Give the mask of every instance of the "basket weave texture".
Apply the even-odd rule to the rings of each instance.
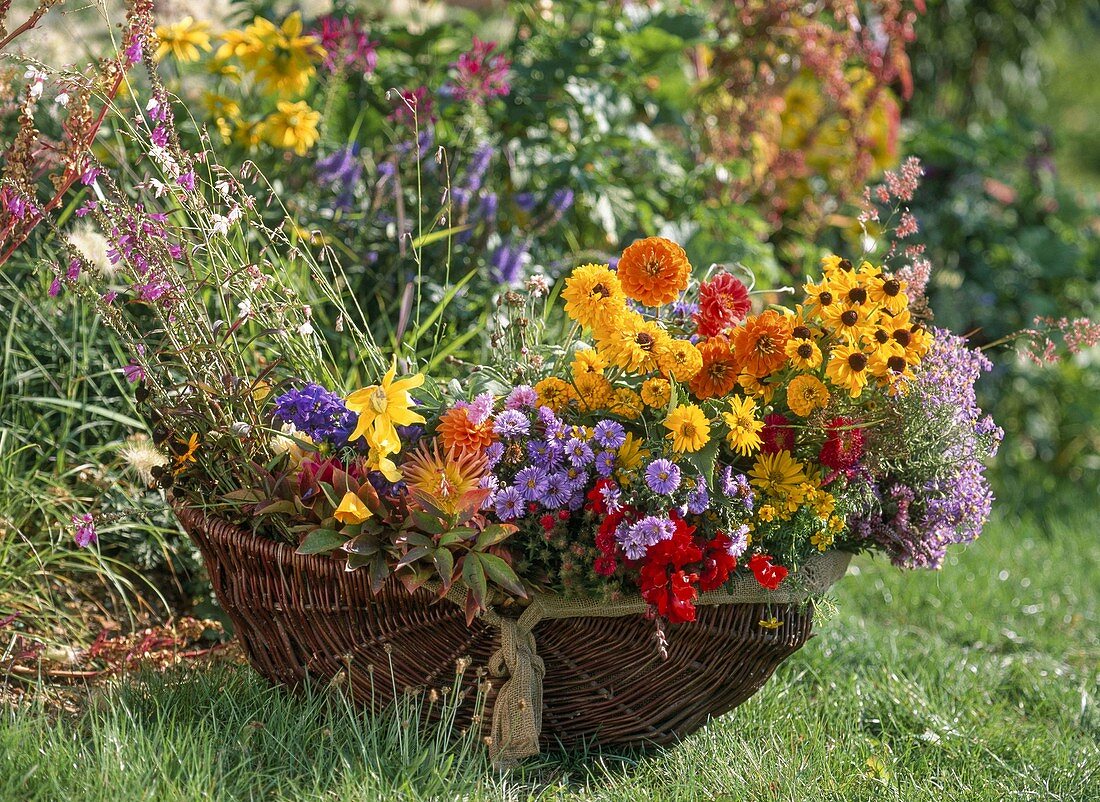
[[[671,744],[740,704],[759,689],[782,661],[800,648],[811,634],[812,612],[808,606],[778,602],[699,604],[694,623],[666,626],[668,658],[660,657],[654,640],[655,624],[639,612],[540,618],[522,638],[516,638],[515,620],[492,612],[467,626],[462,608],[424,588],[411,594],[399,583],[390,581],[377,596],[371,593],[365,571],[346,572],[341,562],[327,556],[299,555],[289,546],[259,537],[198,510],[180,508],[177,516],[202,553],[218,600],[232,620],[252,666],[272,682],[295,685],[309,678],[325,682],[344,671],[354,700],[374,710],[392,701],[394,689],[450,687],[458,658],[469,657],[474,667],[488,667],[492,676],[485,710],[493,710],[503,687],[532,684],[515,662],[516,642],[525,653],[523,672],[537,675],[536,711],[525,700],[511,701],[490,730],[488,715],[480,726],[501,740],[500,718],[507,734],[509,713],[524,720],[511,726],[516,743],[489,743],[494,759],[503,764],[538,751],[538,747],[593,742],[606,746]],[[469,725],[475,712],[472,694],[459,709],[459,723]],[[774,630],[760,626],[760,620],[774,616],[782,624]],[[834,565],[828,585],[842,575],[848,561],[844,557],[838,571]]]

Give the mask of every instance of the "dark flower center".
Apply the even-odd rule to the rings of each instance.
[[[642,332],[636,335],[635,342],[639,347],[648,352],[652,351],[655,344],[652,335],[647,332]]]
[[[839,317],[842,323],[847,326],[854,326],[858,321],[858,313],[854,310],[847,310]]]
[[[889,336],[886,331],[880,328],[875,331],[874,337],[877,342],[881,344],[884,344],[889,341]]]
[[[812,345],[808,343],[804,343],[799,346],[796,351],[799,357],[803,359],[807,359],[811,358],[813,351]]]
[[[838,264],[839,268],[844,271],[849,272],[853,270],[853,266],[850,260],[846,259],[842,259]]]
[[[856,287],[849,292],[848,297],[851,302],[857,304],[863,304],[867,299],[867,293],[865,289],[861,287]]]
[[[904,347],[908,347],[911,341],[911,336],[910,332],[904,329],[899,329],[894,332],[894,339]]]
[[[798,326],[793,329],[792,334],[793,338],[798,339],[811,339],[811,332],[809,328],[805,326]]]
[[[850,367],[853,371],[859,372],[864,370],[867,365],[867,357],[861,353],[856,352],[850,355],[847,360]]]
[[[897,356],[893,356],[888,359],[887,366],[890,370],[896,373],[900,373],[904,372],[906,365],[904,358]]]
[[[897,280],[891,279],[885,281],[882,288],[885,295],[893,297],[899,294],[901,289],[900,284]]]
[[[607,297],[610,295],[610,291],[601,283],[599,283],[594,286],[592,290],[592,294],[601,297]]]
[[[819,293],[818,299],[820,304],[823,306],[831,305],[833,301],[833,297],[831,293],[827,291],[822,291],[824,292]]]

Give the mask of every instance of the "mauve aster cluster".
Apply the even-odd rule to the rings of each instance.
[[[292,389],[278,397],[275,402],[274,415],[279,421],[292,424],[296,430],[319,442],[328,441],[340,446],[345,443],[355,424],[356,416],[347,409],[341,397],[319,385],[312,383],[298,389]]]
[[[975,382],[992,364],[980,352],[968,348],[964,339],[943,330],[936,330],[932,346],[925,358],[911,392],[917,401],[906,408],[919,411],[932,420],[947,420],[938,442],[945,444],[933,471],[922,465],[919,474],[890,476],[874,488],[882,509],[851,521],[853,533],[878,543],[889,552],[895,565],[911,568],[937,568],[942,565],[948,545],[971,542],[979,536],[989,516],[994,496],[984,475],[984,462],[995,454],[1004,432],[976,405]]]

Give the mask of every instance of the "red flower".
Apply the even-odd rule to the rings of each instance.
[[[750,303],[748,291],[744,284],[729,273],[721,272],[710,279],[701,283],[699,290],[699,310],[694,317],[697,327],[697,333],[705,337],[713,337],[734,326],[744,318],[750,309]]]
[[[737,559],[729,554],[730,539],[724,533],[718,533],[714,539],[710,541],[704,546],[702,558],[703,564],[699,577],[699,586],[701,590],[706,591],[714,590],[722,586],[727,581],[730,574],[737,565]]]
[[[615,536],[615,530],[622,521],[624,517],[623,513],[619,512],[608,516],[604,518],[599,527],[595,539],[595,544],[604,556],[614,556],[616,551],[617,543]]]
[[[782,451],[792,451],[794,446],[794,429],[790,426],[787,418],[781,414],[773,413],[764,417],[764,426],[761,432],[762,445],[761,452],[765,454],[773,454]]]
[[[597,574],[604,577],[611,576],[615,571],[617,567],[617,562],[614,556],[603,555],[595,559],[593,567]]]
[[[548,532],[553,528],[555,524],[553,516],[549,514],[544,514],[540,519],[540,523],[544,529]]]
[[[602,478],[597,480],[592,490],[590,490],[586,497],[590,500],[587,508],[598,515],[607,515],[608,512],[602,491],[605,487],[614,488],[618,486],[610,479]]]
[[[694,527],[690,527],[681,519],[673,518],[676,528],[672,538],[659,542],[647,550],[645,561],[641,569],[640,588],[644,599],[656,607],[658,613],[674,624],[695,620],[695,608],[693,602],[697,595],[695,584],[699,575],[683,570],[684,566],[702,560],[702,552],[692,539]]]
[[[753,572],[758,583],[769,590],[775,590],[788,575],[788,571],[785,567],[772,564],[770,555],[758,553],[751,558],[748,564],[749,569]]]
[[[847,417],[837,417],[827,422],[826,426],[827,436],[819,455],[819,460],[824,466],[836,471],[844,471],[853,468],[862,456],[864,448],[864,435],[862,429],[852,428],[856,423],[855,419]]]

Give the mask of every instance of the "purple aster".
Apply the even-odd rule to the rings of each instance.
[[[647,468],[645,474],[646,485],[654,492],[663,495],[669,495],[676,491],[680,485],[681,475],[679,467],[669,460],[661,458],[653,461]]]
[[[614,514],[622,510],[623,506],[621,502],[621,492],[619,488],[613,484],[605,484],[600,487],[600,495],[608,513]]]
[[[629,527],[621,526],[615,531],[616,538],[626,554],[628,558],[635,560],[643,558],[648,548],[673,536],[675,532],[675,525],[669,519],[655,516],[648,516]]]
[[[754,492],[747,477],[743,474],[734,475],[731,466],[725,466],[722,471],[720,480],[722,493],[729,498],[740,498],[747,511],[752,512],[754,505]]]
[[[533,440],[528,443],[527,448],[529,457],[533,460],[537,460],[551,470],[555,468],[560,464],[562,456],[563,448],[558,441]]]
[[[505,402],[506,409],[513,409],[534,408],[537,404],[537,394],[531,386],[527,385],[517,385],[508,395]]]
[[[496,416],[493,429],[498,436],[509,439],[525,436],[529,433],[530,423],[527,417],[522,413],[516,410],[505,410]]]
[[[583,440],[574,436],[566,443],[565,452],[566,456],[574,467],[578,468],[586,466],[591,463],[594,458],[594,454],[592,448]]]
[[[547,486],[548,474],[541,466],[530,466],[519,471],[515,478],[515,487],[526,501],[538,501],[545,493]]]
[[[563,424],[550,407],[544,406],[540,406],[537,410],[539,421],[543,428],[547,437],[558,437],[564,429]]]
[[[607,449],[618,449],[625,443],[626,435],[624,428],[620,423],[610,420],[600,420],[593,429],[593,438],[598,444]]]
[[[551,473],[546,479],[544,490],[539,502],[547,509],[558,509],[566,505],[572,492],[569,480],[564,473]]]
[[[349,209],[353,206],[354,191],[361,181],[363,166],[358,157],[359,149],[358,143],[353,143],[317,161],[315,165],[317,181],[321,186],[330,187],[339,190],[333,205],[339,209]]]
[[[695,515],[700,515],[708,509],[710,501],[708,491],[708,487],[705,478],[700,474],[696,479],[685,506],[688,513]]]
[[[526,514],[526,505],[519,491],[513,487],[506,487],[495,494],[494,501],[495,513],[500,520],[505,522],[521,518]]]
[[[728,553],[734,558],[738,558],[745,552],[748,547],[748,541],[749,525],[743,524],[734,531],[728,534],[728,536],[731,542],[727,549]]]
[[[492,414],[493,410],[494,398],[491,393],[486,392],[478,395],[474,400],[467,405],[467,413],[469,421],[476,426],[483,424]]]
[[[595,462],[596,471],[602,477],[610,477],[615,469],[616,457],[616,453],[612,451],[601,451],[596,455]]]
[[[499,462],[503,455],[504,451],[504,444],[499,442],[494,442],[484,450],[488,460],[487,467],[490,469],[494,468]]]

